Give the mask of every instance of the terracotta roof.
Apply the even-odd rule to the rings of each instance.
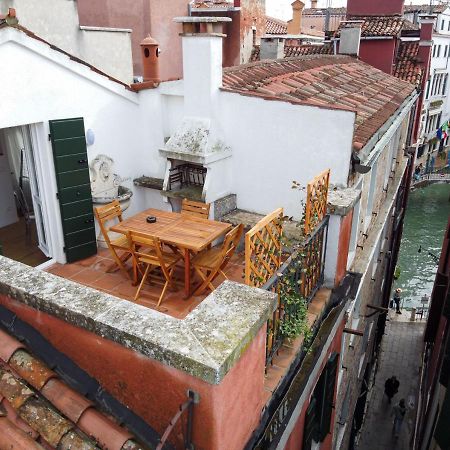
[[[399,36],[403,28],[405,20],[402,16],[348,16],[346,20],[359,20],[364,22],[362,25],[362,36],[364,37]],[[343,25],[341,24],[336,32],[336,36],[340,34],[340,30]]]
[[[394,71],[394,75],[402,80],[407,81],[415,85],[419,85],[422,79],[424,69],[422,64],[417,61],[419,49],[419,41],[402,41],[399,47]]]
[[[48,45],[51,49],[63,54],[68,57],[72,60],[87,67],[94,72],[109,79],[109,80],[119,84],[126,88],[128,90],[133,91],[129,85],[107,74],[94,66],[79,58],[71,54],[52,44],[40,37],[35,34],[31,31],[24,27],[20,25],[8,25],[5,20],[0,20],[0,30],[4,28],[9,27],[14,28],[24,33],[29,37]]]
[[[333,54],[333,48],[331,44],[316,45],[306,44],[304,45],[297,45],[295,46],[285,45],[284,50],[285,57],[294,57],[307,55],[318,54]],[[253,48],[250,60],[251,62],[255,62],[260,60],[260,45],[255,45]]]
[[[329,108],[352,110],[357,113],[354,136],[354,148],[361,149],[380,128],[399,108],[402,104],[415,90],[414,86],[349,56],[310,55],[299,58],[290,58],[273,61],[263,61],[224,69],[223,90],[269,99]]]
[[[331,44],[315,45],[308,45],[304,45],[292,46],[285,46],[284,50],[285,52],[285,57],[295,57],[307,55],[321,54],[325,54],[332,55],[333,53],[333,47]]]
[[[405,18],[403,26],[402,31],[418,31],[420,30],[420,26],[406,19]]]
[[[274,34],[278,35],[283,34],[287,34],[287,22],[277,19],[272,17],[266,16],[266,34]]]
[[[195,9],[223,9],[228,10],[226,9],[234,8],[234,1],[232,0],[193,0],[195,1],[191,2],[191,7]]]
[[[56,373],[35,357],[18,341],[0,329],[0,448],[31,450],[36,449],[81,449],[85,450],[101,448],[111,450],[131,449],[135,450],[142,449],[129,431],[121,427],[109,417],[97,410],[92,402],[65,384]]]
[[[415,5],[404,5],[404,13],[418,12],[419,13],[426,13],[426,14],[430,13],[430,4],[428,3],[429,4]],[[435,13],[440,13],[444,12],[447,8],[447,6],[443,4],[439,5],[432,5],[432,12]]]

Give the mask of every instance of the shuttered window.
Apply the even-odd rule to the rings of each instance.
[[[311,402],[309,406],[306,414],[304,432],[304,439],[303,450],[307,450],[311,449],[312,440],[318,442],[322,442],[330,432],[331,428],[331,422],[334,405],[334,396],[336,380],[338,359],[338,353],[333,353],[327,363],[315,387]]]
[[[61,213],[67,262],[73,262],[96,254],[97,250],[93,211],[87,153],[85,138],[84,122],[82,118],[56,120],[50,121],[50,128],[54,159],[59,202]]]
[[[434,435],[436,441],[439,445],[441,449],[450,449],[450,429],[449,425],[450,409],[450,390],[447,390],[443,405],[440,411],[439,419],[436,428]]]
[[[303,439],[303,446],[302,450],[311,450],[312,446],[313,438],[315,441],[317,436],[318,430],[318,424],[316,414],[316,400],[313,396],[306,413],[305,420]]]

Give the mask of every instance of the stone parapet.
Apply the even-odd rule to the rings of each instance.
[[[346,216],[353,208],[361,196],[361,191],[353,188],[341,188],[331,187],[328,193],[328,213],[341,216]]]
[[[146,356],[212,384],[219,384],[232,367],[237,363],[243,353],[276,308],[277,298],[275,294],[234,282],[226,281],[213,292],[183,320],[177,319],[137,304],[117,298],[48,273],[27,266],[0,255],[0,293],[80,328],[87,330]]]

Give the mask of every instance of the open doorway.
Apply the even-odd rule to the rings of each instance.
[[[31,131],[31,127],[27,125],[18,127],[0,129],[0,243],[3,255],[15,260],[34,267],[41,265],[50,259],[45,213],[45,209],[42,202],[41,189],[37,175],[36,161]]]

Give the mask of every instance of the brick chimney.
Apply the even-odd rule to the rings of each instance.
[[[300,35],[302,32],[302,15],[305,4],[299,0],[295,0],[292,4],[293,13],[293,17],[289,22],[288,20],[287,34],[294,35]]]
[[[148,35],[140,44],[141,48],[141,54],[143,66],[143,82],[151,82],[158,83],[160,82],[159,61],[160,50],[158,42]]]
[[[404,0],[347,0],[347,16],[367,16],[398,15],[402,15],[403,13]]]
[[[222,72],[223,38],[227,36],[223,32],[224,22],[231,22],[231,18],[224,17],[191,16],[189,17],[178,17],[173,20],[183,25],[183,31],[180,35],[182,39],[185,112],[185,116],[207,117],[211,116],[216,95],[222,85]]]
[[[364,22],[359,20],[349,20],[347,21],[341,21],[341,25],[339,47],[339,54],[343,54],[353,56],[359,56],[360,43],[361,37],[361,28]]]

